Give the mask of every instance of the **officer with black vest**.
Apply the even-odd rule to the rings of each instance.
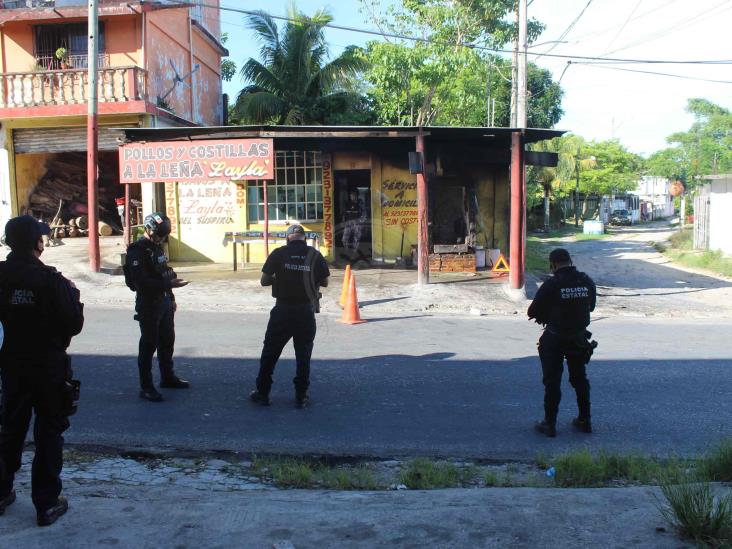
[[[550,437],[556,437],[556,422],[561,395],[561,381],[565,357],[568,365],[570,385],[575,389],[579,413],[572,423],[577,430],[587,433],[592,433],[590,406],[590,386],[586,373],[586,366],[597,343],[589,340],[592,334],[585,329],[590,323],[590,313],[594,310],[596,302],[596,285],[590,277],[573,266],[570,255],[566,249],[554,249],[549,256],[550,268],[554,276],[540,287],[528,310],[529,318],[546,327],[539,341],[539,354],[542,366],[545,390],[544,405],[545,413],[544,420],[536,424],[536,430]]]
[[[274,250],[267,259],[262,269],[261,286],[272,286],[272,294],[276,299],[276,303],[270,314],[260,361],[260,367],[255,390],[251,392],[250,398],[255,404],[270,405],[269,397],[274,369],[284,347],[289,340],[293,339],[296,357],[295,402],[297,408],[305,408],[309,402],[308,394],[310,362],[316,330],[316,322],[314,313],[318,311],[319,287],[327,287],[330,273],[326,262],[320,252],[307,245],[305,231],[301,225],[293,224],[286,231],[287,245]]]
[[[136,292],[136,318],[139,322],[141,334],[138,356],[138,367],[141,390],[140,397],[155,402],[163,401],[163,396],[154,388],[152,373],[152,358],[156,351],[161,375],[160,388],[182,389],[188,388],[190,383],[175,376],[173,358],[175,337],[174,318],[177,307],[172,289],[186,286],[188,282],[178,278],[176,274],[168,265],[168,259],[161,245],[171,232],[171,224],[169,218],[161,213],[154,213],[145,217],[144,222],[145,234],[137,241],[128,247],[125,267],[128,286]]]
[[[82,330],[84,319],[80,293],[73,284],[53,268],[44,264],[39,259],[44,250],[43,236],[50,234],[50,227],[27,215],[11,219],[5,226],[5,239],[11,250],[6,261],[0,263],[0,321],[4,328],[4,339],[0,351],[3,415],[0,433],[0,516],[15,501],[14,476],[20,468],[23,448],[32,413],[35,413],[34,434],[35,454],[32,466],[32,500],[36,509],[38,526],[49,526],[68,510],[68,501],[60,495],[62,488],[60,476],[63,464],[63,433],[70,425],[68,417],[75,412],[79,383],[73,380],[69,357],[66,352],[72,338]]]

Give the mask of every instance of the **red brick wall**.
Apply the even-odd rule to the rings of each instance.
[[[474,254],[431,254],[429,257],[429,268],[430,272],[466,272],[471,273],[476,272],[476,259]]]

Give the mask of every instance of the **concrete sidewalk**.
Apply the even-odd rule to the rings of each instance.
[[[657,548],[694,547],[679,540],[661,517],[656,506],[657,489],[644,487],[585,489],[525,488],[486,488],[421,491],[401,490],[366,492],[311,490],[283,490],[253,485],[249,488],[223,487],[215,482],[186,483],[172,477],[164,482],[149,482],[143,473],[136,473],[137,480],[110,482],[74,473],[65,473],[65,495],[70,499],[70,511],[50,528],[37,528],[29,491],[28,467],[24,467],[16,485],[19,498],[0,519],[0,545],[9,548],[81,548],[104,546],[127,548],[275,548],[426,547],[473,548],[480,547],[521,548]]]
[[[495,279],[487,271],[475,274],[447,273],[432,276],[432,285],[421,288],[416,285],[417,270],[389,268],[354,269],[357,281],[359,304],[372,315],[411,313],[428,311],[461,314],[489,314],[512,315],[524,312],[528,303],[524,300],[514,302],[506,292],[505,278]],[[180,309],[201,311],[224,311],[233,312],[269,310],[273,304],[270,289],[260,287],[261,265],[247,265],[234,272],[231,264],[196,263],[192,264],[174,264],[177,273],[192,283],[187,287],[176,291]],[[47,248],[42,259],[72,279],[82,292],[82,299],[86,304],[133,309],[134,295],[125,285],[119,268],[120,256],[124,249],[121,237],[100,238],[103,273],[89,273],[86,238],[64,239],[61,246]],[[324,289],[321,304],[323,312],[340,312],[338,305],[344,273],[343,269],[331,268],[330,288]]]

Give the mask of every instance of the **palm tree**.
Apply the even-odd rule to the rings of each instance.
[[[240,71],[243,80],[249,84],[238,93],[234,110],[243,123],[291,125],[322,124],[334,104],[343,105],[345,100],[353,96],[355,77],[366,68],[366,61],[359,56],[357,47],[348,47],[338,58],[328,61],[328,50],[324,35],[324,28],[333,18],[325,11],[318,11],[312,16],[308,16],[291,7],[289,21],[279,29],[273,18],[261,10],[247,17],[248,27],[255,31],[260,44],[260,60],[249,58]]]
[[[532,150],[544,152],[558,152],[558,163],[556,167],[542,167],[535,172],[535,180],[543,188],[544,216],[544,229],[549,231],[550,221],[550,195],[561,190],[569,191],[569,185],[576,176],[578,186],[580,171],[596,168],[596,160],[592,156],[583,158],[581,154],[581,146],[583,141],[581,137],[572,135],[565,136],[539,142],[533,146]],[[579,200],[577,195],[574,200]],[[578,215],[575,221],[578,222]]]

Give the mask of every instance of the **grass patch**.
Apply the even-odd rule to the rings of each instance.
[[[677,479],[681,476],[683,469],[683,464],[677,460],[670,460],[662,462],[641,456],[633,455],[624,455],[602,452],[597,455],[593,455],[587,450],[583,450],[560,455],[555,460],[555,485],[563,487],[592,487],[605,486],[614,482],[630,482],[644,484],[650,484],[664,478],[671,479]]]
[[[668,255],[674,261],[684,266],[692,268],[705,269],[724,276],[732,277],[732,258],[726,257],[719,251],[706,251],[693,249],[693,231],[690,229],[683,230],[674,232],[669,239],[667,247],[660,245],[655,246],[657,250]]]
[[[460,486],[464,478],[458,467],[451,463],[439,462],[434,462],[423,458],[419,458],[409,462],[406,468],[401,473],[400,478],[402,483],[411,489],[423,489],[446,488],[456,487]]]
[[[483,478],[484,485],[487,487],[495,487],[500,485],[498,477],[494,472],[490,471],[484,473]]]
[[[677,529],[682,537],[693,540],[707,547],[719,548],[732,546],[732,493],[722,497],[716,496],[710,484],[706,483],[685,482],[681,483],[663,483],[660,488],[667,502],[659,504],[659,510],[664,518]]]
[[[703,479],[711,481],[732,482],[732,441],[728,440],[723,442],[699,461],[698,468],[699,477]]]
[[[353,468],[341,467],[333,469],[325,467],[322,467],[315,471],[315,478],[319,484],[329,489],[344,490],[363,490],[372,491],[385,489],[385,486],[379,483],[370,468],[363,466],[358,466]]]
[[[547,273],[549,269],[548,256],[550,249],[544,242],[542,237],[531,236],[526,238],[525,269],[530,272],[537,273]]]
[[[582,241],[599,240],[607,238],[610,235],[606,233],[600,234],[589,234],[579,233],[575,235],[575,241]]]

